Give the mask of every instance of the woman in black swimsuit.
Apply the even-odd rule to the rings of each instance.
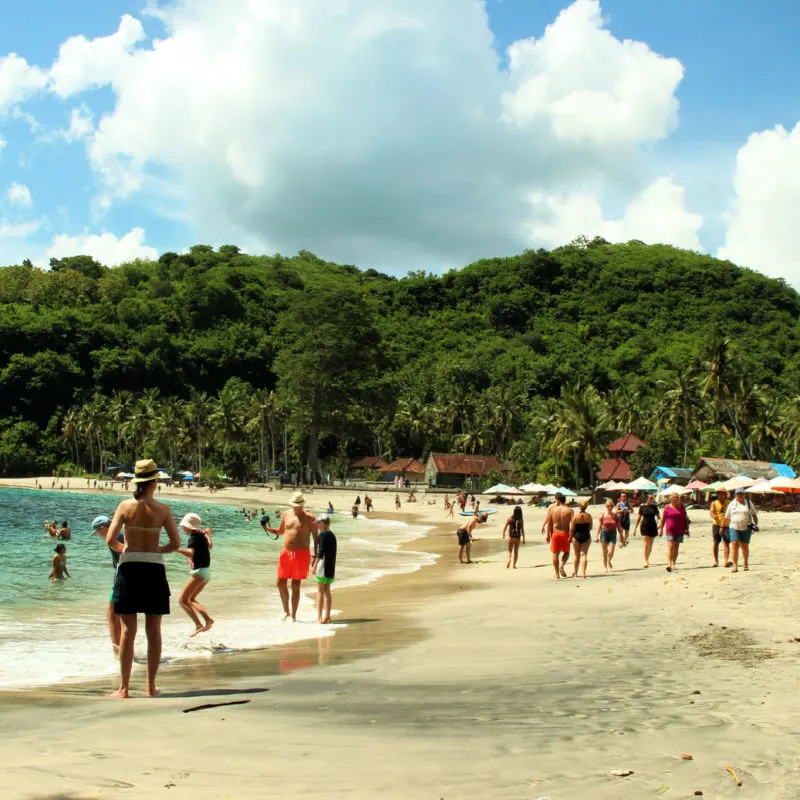
[[[516,506],[505,524],[503,531],[503,539],[506,539],[506,532],[508,532],[508,555],[506,567],[512,566],[516,570],[520,542],[525,543],[525,536],[523,516],[521,507]]]
[[[588,499],[581,501],[578,513],[573,517],[571,525],[571,534],[574,556],[573,578],[577,577],[579,568],[582,567],[582,577],[587,578],[586,572],[588,557],[588,552],[591,542],[591,535],[592,517],[586,510],[589,503]]]

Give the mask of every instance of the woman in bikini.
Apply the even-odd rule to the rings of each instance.
[[[503,539],[506,539],[506,532],[508,532],[508,555],[506,568],[512,566],[515,570],[517,567],[518,553],[520,542],[525,544],[525,536],[523,516],[521,507],[516,506],[511,515],[506,522],[503,531]]]
[[[149,697],[158,694],[155,680],[162,652],[161,626],[162,616],[169,613],[170,592],[164,565],[163,554],[176,551],[180,545],[180,537],[170,508],[155,500],[158,469],[151,459],[136,462],[133,499],[123,501],[117,508],[107,533],[106,542],[111,549],[121,553],[114,586],[114,611],[120,618],[122,629],[120,641],[120,688],[111,697],[127,698],[134,655],[134,646],[137,629],[137,615],[144,612],[147,641],[147,673],[146,690]],[[160,545],[160,533],[163,527],[169,539],[166,545]],[[124,544],[119,543],[117,537],[124,527]]]
[[[214,619],[210,617],[205,608],[196,598],[207,585],[211,578],[210,564],[211,560],[210,551],[213,546],[211,538],[212,530],[209,526],[203,530],[200,516],[195,513],[187,513],[181,521],[180,526],[188,534],[188,544],[186,549],[178,549],[178,553],[190,559],[190,576],[179,597],[179,603],[195,625],[195,629],[189,636],[193,637],[208,630],[214,625]]]
[[[607,574],[614,568],[612,562],[616,546],[618,532],[621,533],[620,527],[617,517],[614,512],[614,504],[612,500],[608,500],[605,505],[604,511],[600,516],[597,532],[596,541],[601,543],[604,567]]]
[[[66,554],[66,545],[60,543],[55,549],[55,554],[52,558],[51,565],[51,571],[48,578],[52,581],[56,581],[65,579],[65,577],[71,577],[67,568],[66,563],[67,559]]]
[[[586,499],[580,502],[579,511],[573,518],[571,525],[571,534],[574,557],[573,578],[577,577],[579,568],[582,567],[582,577],[587,578],[586,572],[588,559],[588,552],[591,542],[592,517],[586,510],[590,501]]]

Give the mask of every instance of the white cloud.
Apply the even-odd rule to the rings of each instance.
[[[340,0],[322,5],[316,0],[273,0],[269,4],[242,0],[186,0],[159,12],[168,34],[150,47],[129,50],[138,40],[137,30],[118,38],[107,70],[93,61],[92,75],[108,75],[118,99],[112,112],[102,117],[88,145],[90,160],[103,189],[103,205],[144,190],[165,175],[182,189],[204,238],[217,241],[249,239],[269,251],[293,252],[304,247],[329,257],[362,264],[445,266],[485,255],[515,251],[530,245],[530,194],[568,196],[591,175],[597,203],[626,180],[628,197],[645,187],[629,176],[636,145],[663,138],[676,124],[678,106],[674,94],[682,75],[681,65],[631,41],[620,42],[604,29],[597,0],[576,0],[540,38],[512,45],[510,69],[501,70],[484,4],[479,0],[372,0]],[[72,91],[91,82],[83,79],[57,84]]]
[[[99,262],[108,266],[113,266],[137,259],[155,260],[158,256],[158,251],[144,244],[145,232],[142,228],[135,228],[120,238],[112,233],[90,234],[86,231],[76,236],[56,235],[47,251],[47,258],[60,258],[78,255],[88,255],[93,257]]]
[[[541,118],[549,121],[556,136],[562,140],[606,144],[655,140],[663,138],[677,126],[678,106],[675,92],[683,76],[683,68],[678,60],[657,55],[641,42],[618,41],[604,26],[599,0],[578,0],[560,14],[541,39],[529,39],[516,42],[509,49],[509,68],[514,88],[503,95],[504,119],[524,127]]]
[[[0,136],[0,153],[1,155],[7,145],[7,140]]]
[[[21,223],[10,223],[6,221],[0,221],[0,241],[11,240],[23,240],[28,238],[39,230],[41,226],[41,221],[32,221]]]
[[[67,141],[76,141],[88,138],[94,132],[93,117],[91,112],[84,104],[77,108],[72,108],[70,115],[70,124],[68,129],[62,131],[62,134]]]
[[[58,58],[49,70],[49,85],[52,91],[62,98],[114,82],[121,71],[125,69],[126,64],[135,45],[146,37],[141,22],[129,15],[123,15],[117,32],[109,36],[88,40],[83,36],[75,36],[62,43]]]
[[[734,181],[735,199],[724,246],[719,249],[718,256],[760,270],[774,277],[781,277],[796,286],[800,285],[800,251],[797,246],[797,210],[800,205],[800,122],[790,133],[780,125],[774,129],[751,135],[746,144],[739,150]]]
[[[13,106],[28,99],[46,86],[47,78],[46,73],[37,67],[28,65],[27,61],[16,54],[12,53],[0,59],[0,115],[7,113]]]
[[[625,242],[635,238],[649,244],[667,243],[693,250],[702,249],[697,235],[704,221],[701,216],[686,210],[684,203],[684,189],[668,178],[659,178],[629,203],[623,217],[618,220],[606,220],[601,205],[592,195],[578,194],[563,196],[532,195],[535,221],[529,227],[531,238],[538,244],[550,247],[560,246],[583,234],[589,237],[599,236],[611,242]]]
[[[13,205],[24,206],[32,206],[32,196],[29,188],[25,185],[13,182],[9,188],[7,194],[9,202]]]

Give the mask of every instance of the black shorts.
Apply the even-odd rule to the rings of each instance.
[[[715,525],[712,525],[712,531],[713,541],[716,545],[723,541],[730,544],[730,529],[727,527],[723,527]]]
[[[170,591],[164,564],[141,562],[123,562],[118,567],[115,580],[113,595],[114,613],[119,614],[139,614],[168,615],[170,611],[169,605]]]
[[[657,527],[653,528],[649,528],[641,527],[641,535],[644,536],[653,538],[658,536],[658,532]]]
[[[588,543],[591,539],[591,533],[583,531],[576,531],[573,536],[573,540],[581,544]]]
[[[457,530],[458,544],[461,546],[468,545],[470,542],[470,535],[467,530],[462,528]]]

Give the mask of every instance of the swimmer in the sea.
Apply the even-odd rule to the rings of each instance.
[[[60,543],[55,549],[55,554],[52,558],[51,562],[52,566],[49,578],[51,581],[62,580],[66,577],[71,577],[66,565],[67,560],[66,553],[66,545]]]

